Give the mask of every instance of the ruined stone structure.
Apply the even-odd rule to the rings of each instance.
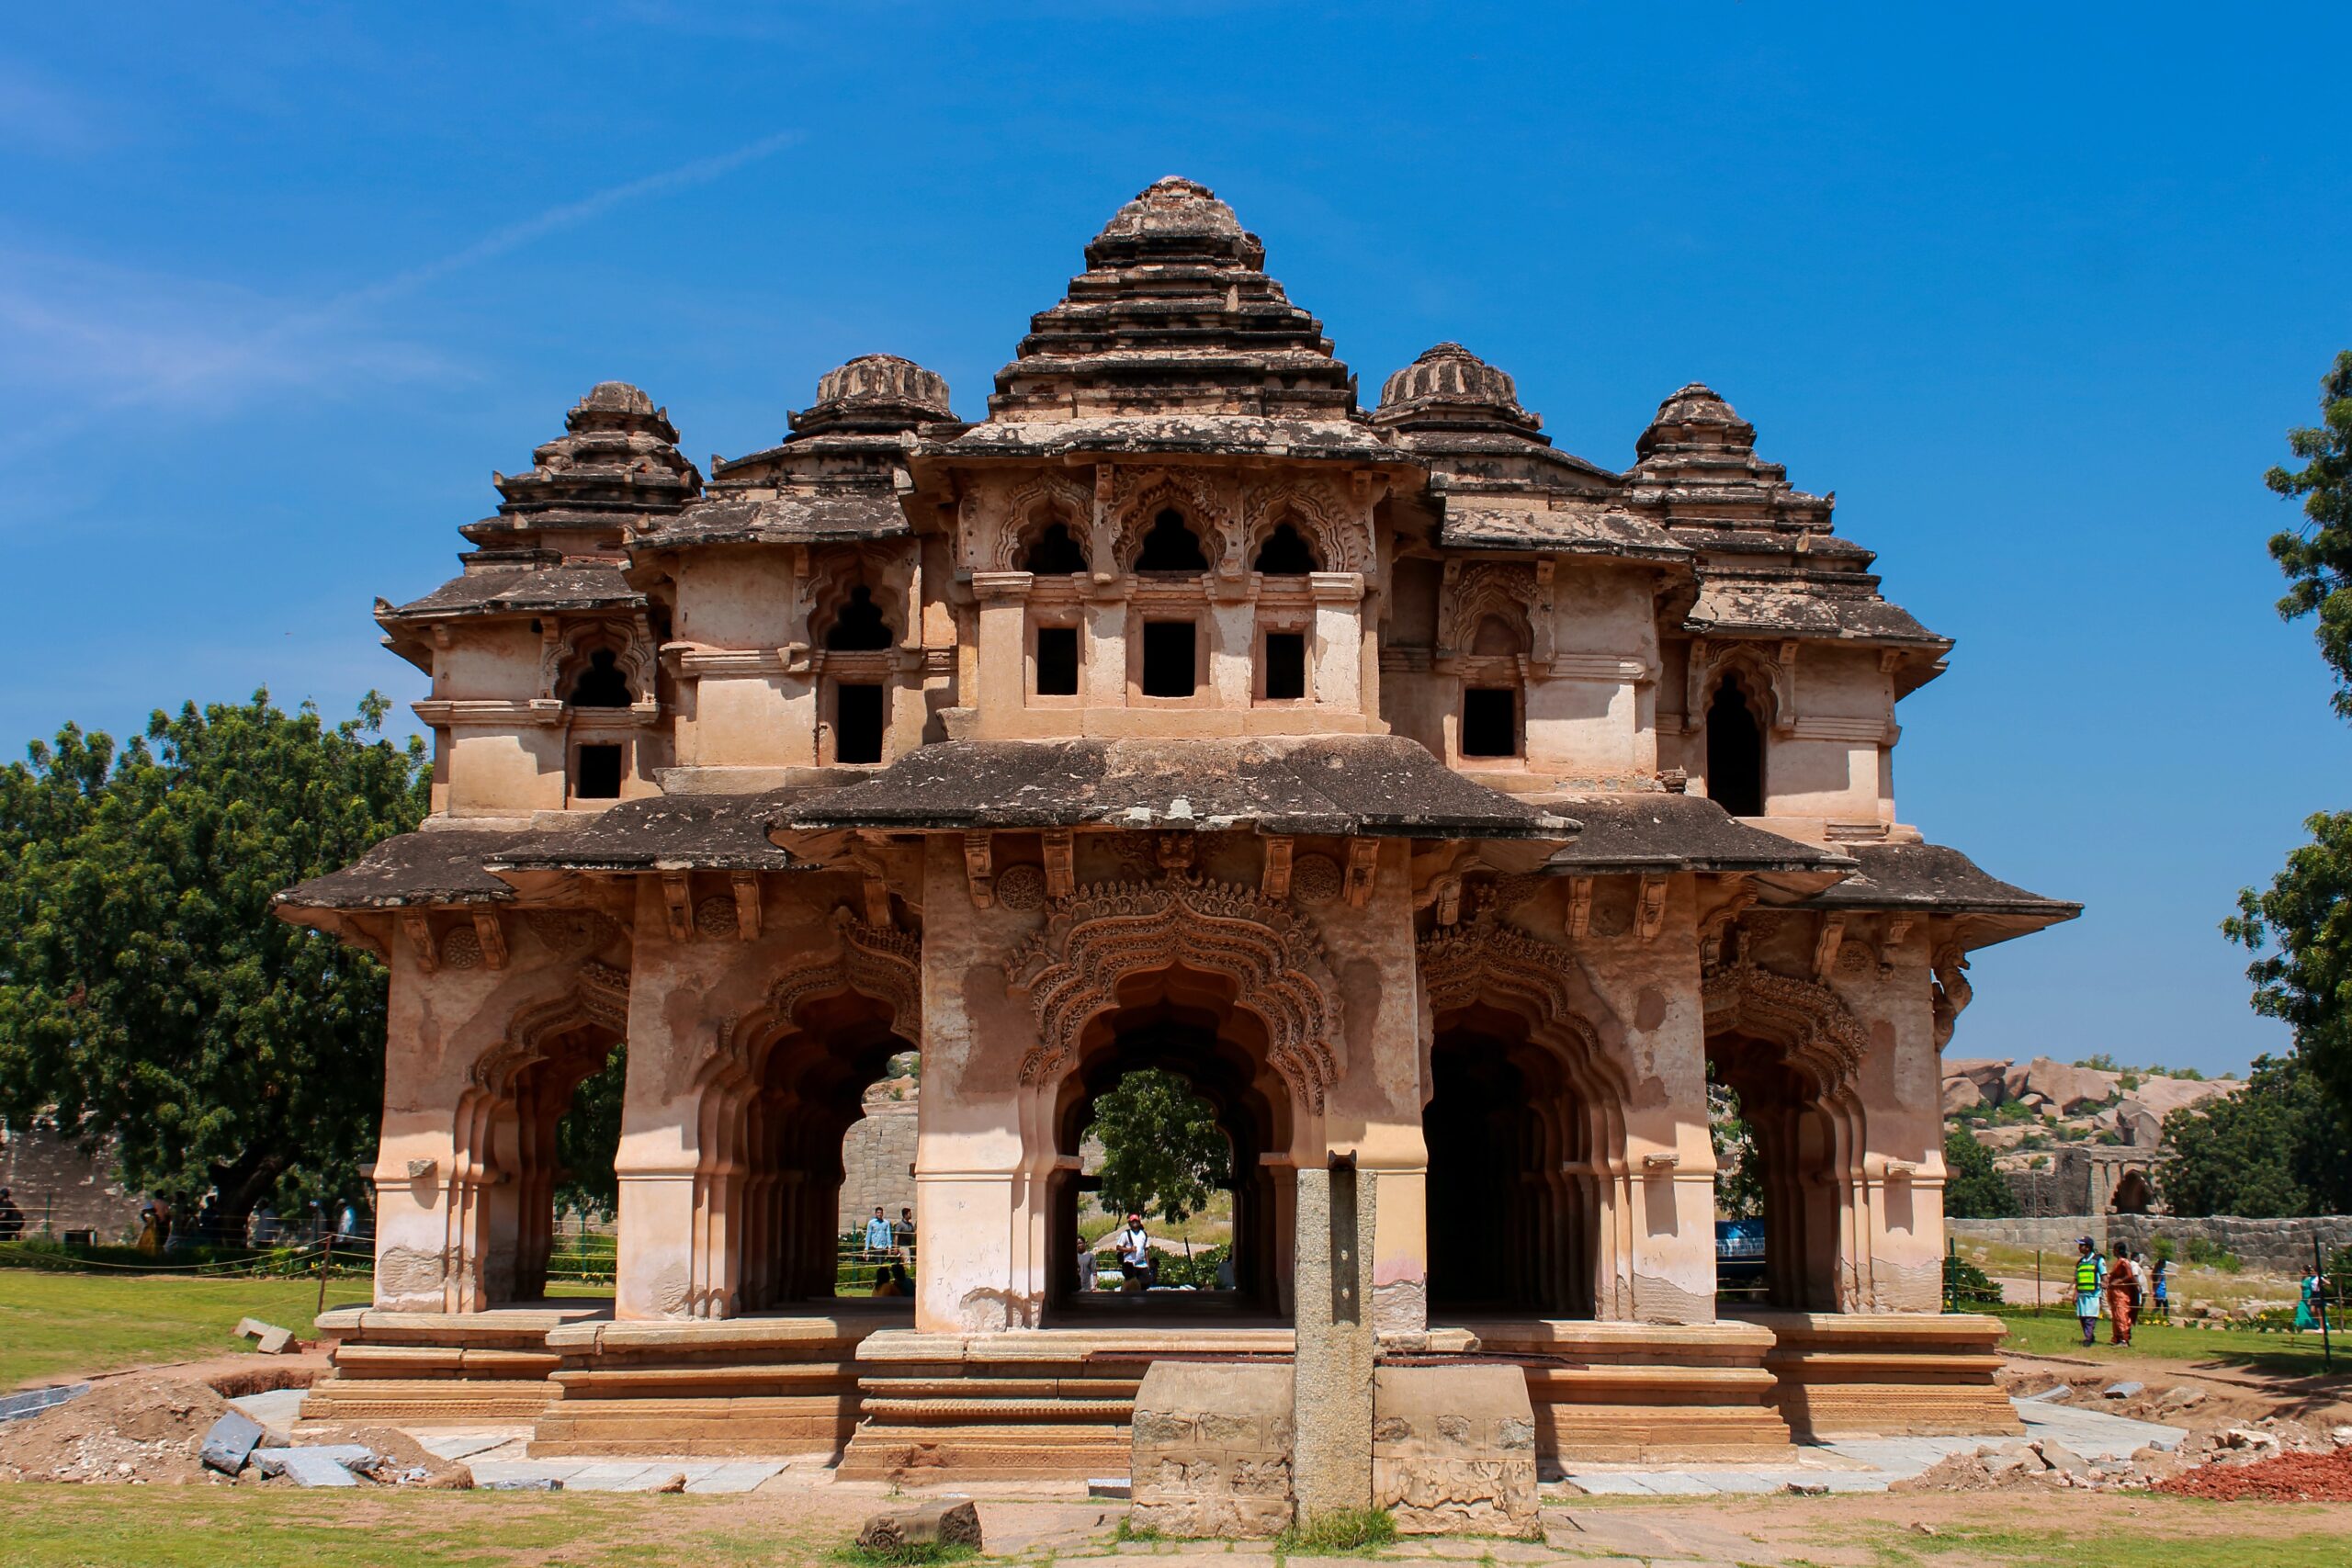
[[[1988,1320],[1937,1315],[1942,1232],[1939,1056],[1970,998],[1966,953],[2076,912],[1995,879],[1898,820],[1893,786],[1897,700],[1940,672],[1950,645],[1881,596],[1869,552],[1832,533],[1830,499],[1796,491],[1722,396],[1695,383],[1665,398],[1622,472],[1557,449],[1502,370],[1448,343],[1390,376],[1370,412],[1318,325],[1263,269],[1262,245],[1203,186],[1171,178],[1115,213],[1061,300],[1035,318],[978,423],[957,420],[939,376],[887,355],[831,370],[778,446],[697,471],[663,412],[633,386],[598,385],[473,525],[461,577],[378,616],[390,649],[430,673],[435,813],[426,828],[283,896],[282,914],[377,953],[392,973],[374,1306],[334,1316],[346,1339],[312,1409],[350,1417],[536,1417],[541,1451],[845,1450],[846,1473],[1116,1474],[1144,1371],[1174,1351],[1289,1355],[1294,1317],[1365,1310],[1384,1351],[1472,1346],[1524,1364],[1541,1457],[1749,1452],[1809,1431],[1998,1429]],[[1079,1150],[1092,1097],[1143,1064],[1181,1072],[1216,1109],[1236,1152],[1234,1292],[1093,1297],[1077,1290]],[[843,1134],[892,1053],[922,1052],[914,1185],[922,1245],[912,1302],[829,1300]],[[575,1085],[627,1042],[615,1300],[543,1303],[556,1124]],[[1737,1089],[1767,1169],[1771,1305],[1717,1310],[1709,1076]],[[1338,1157],[1361,1183],[1372,1256],[1300,1285],[1299,1194]]]

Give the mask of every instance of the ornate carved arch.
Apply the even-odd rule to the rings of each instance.
[[[598,649],[609,649],[615,653],[616,665],[628,682],[636,704],[649,704],[655,700],[656,649],[642,619],[606,618],[576,622],[561,626],[557,635],[543,639],[539,682],[542,698],[564,700],[571,682]]]
[[[1543,1031],[1562,1031],[1585,1047],[1592,1066],[1605,1074],[1621,1095],[1624,1089],[1622,1077],[1601,1054],[1597,1032],[1577,1009],[1571,990],[1574,959],[1569,951],[1483,915],[1469,922],[1438,929],[1419,942],[1419,962],[1425,994],[1434,1015],[1487,1002],[1521,1014]]]
[[[1817,1094],[1826,1096],[1849,1089],[1866,1053],[1868,1041],[1861,1026],[1833,991],[1826,987],[1759,968],[1743,956],[1738,963],[1722,967],[1703,982],[1704,1032],[1713,1034],[1737,1030],[1782,1046],[1791,1063],[1813,1081]]]
[[[994,570],[1021,570],[1028,549],[1039,533],[1055,521],[1062,522],[1083,546],[1089,536],[1092,508],[1092,491],[1063,471],[1047,469],[1016,487],[1010,494],[996,539]]]
[[[804,953],[784,970],[771,985],[760,1007],[745,1016],[722,1020],[718,1027],[714,1065],[721,1068],[747,1066],[752,1052],[775,1030],[791,1026],[800,1007],[810,998],[852,989],[883,1003],[891,1010],[893,1030],[921,1047],[922,1028],[921,937],[865,922],[846,908],[837,908],[831,918],[838,937],[832,950]]]
[[[522,1071],[545,1058],[550,1043],[575,1029],[594,1024],[626,1035],[629,979],[628,973],[593,960],[581,965],[570,988],[560,995],[517,1010],[501,1040],[483,1054],[468,1074],[473,1087],[497,1096],[509,1094]]]
[[[1439,644],[1442,649],[1465,654],[1474,648],[1479,625],[1487,615],[1498,615],[1520,632],[1523,651],[1536,659],[1548,659],[1549,625],[1548,598],[1532,564],[1487,561],[1467,565],[1451,581],[1442,610]]]
[[[1114,510],[1117,519],[1114,549],[1117,570],[1129,570],[1146,533],[1160,511],[1172,508],[1183,515],[1201,535],[1203,551],[1216,569],[1237,547],[1226,517],[1227,509],[1211,480],[1197,470],[1183,468],[1129,469],[1121,468],[1114,491]]]
[[[1246,559],[1253,559],[1265,539],[1284,519],[1291,520],[1310,541],[1326,570],[1363,572],[1370,570],[1367,533],[1332,487],[1322,481],[1285,479],[1250,487],[1245,492],[1242,512],[1243,553]]]
[[[1702,722],[1724,678],[1736,673],[1745,677],[1744,686],[1767,709],[1755,714],[1760,728],[1785,734],[1794,726],[1796,713],[1792,662],[1772,646],[1758,641],[1713,642],[1702,638],[1691,644],[1686,695],[1688,722],[1695,727]]]
[[[1091,884],[1050,905],[1044,928],[1018,946],[1005,966],[1009,986],[1027,993],[1038,1022],[1039,1040],[1023,1059],[1019,1077],[1025,1086],[1046,1083],[1074,1061],[1080,1032],[1088,1021],[1114,1006],[1119,982],[1132,975],[1180,965],[1234,982],[1237,1004],[1261,1020],[1269,1034],[1269,1058],[1302,1103],[1319,1112],[1339,1071],[1329,1044],[1340,1030],[1340,997],[1311,923],[1291,907],[1240,886],[1177,881],[1154,885]]]
[[[866,587],[896,646],[903,643],[909,632],[902,590],[893,585],[888,570],[857,551],[831,551],[813,563],[803,589],[808,639],[812,647],[820,647],[856,588]]]

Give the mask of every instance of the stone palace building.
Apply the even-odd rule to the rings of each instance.
[[[1385,1355],[1479,1353],[1523,1364],[1545,1459],[1750,1453],[1810,1434],[2004,1429],[1988,1319],[1942,1314],[1940,1055],[1970,998],[1966,954],[2078,912],[1994,878],[1897,818],[1897,702],[1941,672],[1951,645],[1881,595],[1871,552],[1832,532],[1832,500],[1793,489],[1722,396],[1693,383],[1664,399],[1622,471],[1557,449],[1503,370],[1449,343],[1390,375],[1370,411],[1319,325],[1264,271],[1262,244],[1203,186],[1166,178],[1116,211],[1060,301],[1035,317],[977,423],[957,418],[942,378],[898,356],[868,355],[827,373],[775,446],[697,470],[663,411],[632,385],[595,386],[466,536],[461,576],[377,615],[389,648],[429,674],[434,814],[424,829],[282,896],[281,914],[376,953],[391,972],[373,1305],[328,1314],[343,1343],[310,1412],[352,1418],[535,1421],[537,1452],[844,1450],[844,1473],[1120,1474],[1136,1380],[1156,1355],[1286,1354],[1300,1314],[1368,1313]],[[1078,1290],[1080,1146],[1095,1097],[1139,1065],[1179,1072],[1215,1107],[1235,1151],[1233,1291],[1095,1296]],[[913,1300],[834,1300],[842,1137],[889,1056],[922,1052]],[[547,1301],[558,1119],[625,1042],[615,1297]],[[1770,1227],[1763,1301],[1719,1306],[1709,1082],[1733,1088],[1753,1129]],[[1337,1246],[1327,1302],[1296,1291],[1301,1172],[1354,1171],[1370,1256]]]

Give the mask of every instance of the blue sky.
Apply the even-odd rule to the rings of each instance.
[[[370,598],[420,594],[451,572],[457,535],[594,380],[630,378],[668,405],[697,461],[772,443],[822,370],[861,351],[902,352],[945,374],[967,416],[1104,217],[1154,176],[1183,172],[1230,199],[1366,386],[1447,337],[1506,367],[1564,447],[1618,468],[1661,396],[1697,378],[1729,396],[1801,487],[1838,492],[1840,530],[1879,550],[1889,595],[1959,642],[1950,674],[1905,703],[1896,781],[1902,816],[2001,875],[2091,906],[2078,924],[1982,953],[1954,1055],[2088,1054],[2227,1068],[2285,1040],[2245,1010],[2241,959],[2215,931],[2238,886],[2268,876],[2312,810],[2345,805],[2351,745],[2305,628],[2279,624],[2264,539],[2294,515],[2259,484],[2352,328],[2342,80],[2352,12],[2295,8],[1836,6],[1696,0],[1689,5],[732,8],[653,4],[12,7],[0,23],[0,518],[6,547],[0,739],[10,750],[67,720],[123,730],[155,705],[271,691],[345,714],[371,684],[405,703],[421,682],[375,645]]]

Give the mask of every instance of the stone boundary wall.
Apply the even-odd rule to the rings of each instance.
[[[2311,1269],[2312,1242],[2317,1238],[2324,1254],[2352,1244],[2352,1215],[2286,1219],[2252,1219],[2221,1216],[2196,1218],[2114,1213],[2101,1215],[1999,1219],[1947,1219],[1947,1230],[1957,1237],[2059,1252],[2071,1257],[2079,1235],[2091,1235],[2103,1251],[2122,1247],[2135,1253],[2149,1252],[2156,1235],[2171,1237],[2177,1255],[2185,1256],[2187,1242],[2200,1237],[2240,1258],[2250,1269],[2297,1276]]]
[[[901,1100],[869,1099],[864,1106],[865,1113],[844,1134],[842,1154],[844,1176],[836,1224],[836,1233],[860,1228],[877,1204],[894,1223],[901,1207],[912,1207],[916,1200],[912,1169],[916,1156],[919,1095]]]
[[[0,1126],[0,1186],[12,1190],[13,1201],[24,1215],[27,1235],[40,1235],[46,1216],[52,1234],[71,1229],[94,1229],[101,1241],[113,1242],[136,1232],[143,1196],[124,1190],[114,1166],[111,1145],[102,1145],[94,1156],[85,1155],[74,1141],[42,1125],[26,1129]]]

